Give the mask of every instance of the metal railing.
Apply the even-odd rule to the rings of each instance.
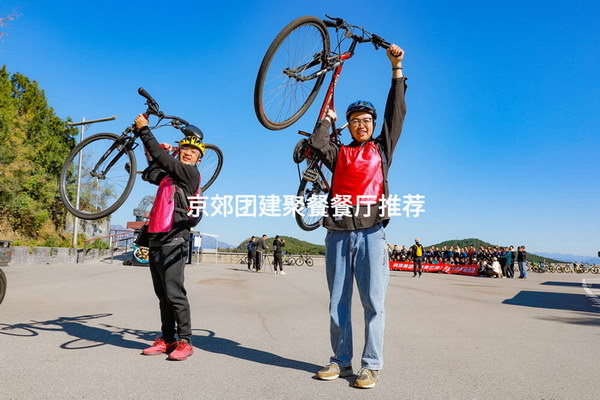
[[[111,229],[112,234],[103,236],[96,237],[84,240],[83,245],[81,261],[83,263],[85,259],[86,250],[91,250],[85,247],[90,243],[99,240],[108,238],[109,243],[108,245],[111,252],[111,264],[113,263],[115,247],[115,243],[117,243],[125,241],[125,252],[128,252],[129,241],[133,241],[135,237],[135,231],[127,229]]]

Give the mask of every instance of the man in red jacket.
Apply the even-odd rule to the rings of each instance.
[[[402,71],[403,50],[393,44],[386,52],[392,66],[392,80],[384,115],[381,134],[373,139],[377,115],[375,108],[369,101],[356,101],[347,108],[346,115],[353,141],[348,145],[337,146],[329,140],[329,129],[338,116],[330,109],[325,118],[318,123],[310,142],[316,154],[333,173],[328,212],[322,222],[328,230],[326,238],[326,271],[330,297],[330,336],[333,353],[329,363],[317,373],[317,378],[327,380],[352,375],[352,351],[351,302],[353,278],[356,282],[364,311],[366,331],[365,344],[362,356],[362,367],[355,382],[355,387],[370,388],[377,384],[379,371],[383,366],[384,300],[389,278],[388,255],[384,229],[389,220],[385,199],[388,195],[387,175],[395,146],[400,136],[406,110],[404,97],[406,86]],[[341,198],[350,200],[352,214],[339,214],[331,205],[331,200]]]

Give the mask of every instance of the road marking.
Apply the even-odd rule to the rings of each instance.
[[[592,289],[588,284],[587,280],[586,279],[582,279],[582,286],[586,294],[586,295],[595,305],[600,306],[600,297],[596,294],[593,293]],[[600,284],[600,279],[593,279],[591,280],[596,281]],[[594,285],[592,284],[597,282],[595,282],[589,284]]]

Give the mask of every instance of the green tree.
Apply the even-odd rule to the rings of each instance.
[[[17,72],[11,76],[4,65],[0,71],[0,222],[14,231],[31,238],[39,237],[42,225],[52,223],[55,231],[62,232],[65,219],[65,212],[58,198],[58,180],[62,165],[74,143],[73,137],[78,132],[54,114],[54,110],[48,105],[45,95],[36,82]]]

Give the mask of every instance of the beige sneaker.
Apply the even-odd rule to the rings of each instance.
[[[358,376],[355,382],[355,387],[360,388],[373,388],[378,381],[378,370],[372,370],[364,368],[361,368],[358,373]]]
[[[280,271],[280,274],[285,275],[286,275],[286,272],[282,271]]]
[[[334,363],[330,363],[316,373],[316,378],[323,380],[333,380],[339,377],[347,377],[353,375],[352,367],[350,366],[344,367],[340,369],[338,365]]]

